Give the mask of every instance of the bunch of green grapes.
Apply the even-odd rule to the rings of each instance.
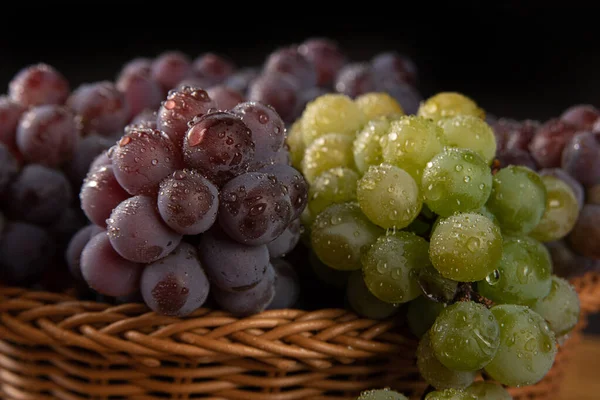
[[[492,129],[484,120],[485,113],[473,100],[459,93],[442,92],[424,101],[416,115],[405,115],[401,107],[385,93],[369,93],[355,99],[339,94],[325,94],[310,103],[290,130],[288,140],[293,162],[310,184],[308,205],[302,218],[312,266],[320,279],[346,289],[347,305],[366,318],[388,318],[405,308],[409,328],[420,340],[417,352],[417,366],[424,380],[434,389],[426,399],[503,399],[503,387],[474,385],[475,378],[482,375],[502,385],[515,387],[534,384],[543,378],[554,363],[558,339],[572,331],[579,318],[579,296],[568,282],[553,275],[551,259],[544,243],[565,237],[579,214],[575,195],[568,185],[556,185],[526,167],[511,165],[495,168],[496,141]]]

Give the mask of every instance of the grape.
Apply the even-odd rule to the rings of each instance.
[[[563,181],[568,185],[575,196],[580,210],[583,205],[585,201],[585,194],[584,189],[580,182],[567,173],[563,169],[557,168],[548,168],[546,169],[541,169],[538,173],[541,177],[548,176],[552,176],[557,178]]]
[[[131,114],[130,110],[130,106],[124,94],[110,81],[97,81],[99,82],[87,83],[82,84],[73,91],[67,100],[66,105],[71,108],[76,115],[76,119],[81,127],[81,131],[83,135],[96,134],[103,136],[110,136],[120,132],[129,120]]]
[[[298,95],[298,101],[296,106],[297,108],[294,114],[295,118],[299,118],[308,104],[323,95],[330,93],[329,90],[319,87],[311,87],[309,88],[301,89]]]
[[[93,134],[81,138],[78,142],[71,160],[67,164],[65,170],[70,180],[73,184],[76,187],[82,183],[90,169],[92,163],[96,157],[113,146],[115,142],[108,138],[98,135]]]
[[[469,386],[474,380],[476,376],[476,372],[470,371],[457,371],[449,369],[442,364],[436,357],[433,349],[431,345],[430,334],[429,331],[422,336],[419,342],[416,353],[417,359],[417,367],[423,379],[437,390],[447,389],[448,388],[463,389]]]
[[[356,196],[357,184],[359,177],[357,173],[349,168],[341,167],[337,167],[326,171],[319,175],[310,186],[308,198],[308,206],[312,214],[317,215],[331,204],[348,202],[352,201],[356,201]]]
[[[188,56],[182,52],[177,50],[170,50],[160,54],[152,61],[151,72],[152,79],[159,83],[164,92],[165,92],[176,87],[177,83],[191,74],[192,68],[192,63]]]
[[[364,391],[361,393],[357,400],[408,400],[408,398],[402,394],[398,392],[392,390],[388,388],[384,388],[382,389],[376,389]]]
[[[122,258],[112,247],[109,238],[105,232],[100,232],[90,238],[88,242],[82,250],[80,261],[82,275],[87,284],[94,290],[99,293],[108,296],[125,296],[137,291],[144,266],[143,264],[139,264]]]
[[[491,382],[483,381],[477,381],[472,384],[463,391],[468,394],[472,395],[478,400],[512,400],[512,397],[508,391],[504,387],[499,384]]]
[[[579,320],[580,312],[580,300],[577,292],[571,284],[566,280],[556,276],[552,276],[551,290],[547,296],[538,300],[531,308],[540,315],[547,321],[550,328],[557,337],[569,333],[575,326]]]
[[[494,175],[491,194],[486,204],[487,209],[494,214],[499,222],[503,232],[513,234],[528,234],[538,225],[545,211],[547,195],[544,183],[539,175],[527,167],[510,165],[501,169]]]
[[[10,221],[4,224],[0,238],[0,280],[6,285],[21,285],[33,282],[40,276],[55,252],[55,243],[46,231],[42,228],[38,226],[23,222]]]
[[[225,111],[219,111],[206,114],[194,120],[184,139],[183,146],[183,155],[186,165],[197,169],[216,184],[220,186],[234,177],[246,172],[254,157],[255,149],[252,132],[239,116],[231,112]]]
[[[496,154],[497,146],[495,137],[492,129],[484,120],[479,117],[471,115],[457,115],[452,117],[439,119],[438,124],[443,130],[442,140],[445,145],[449,146],[469,149],[480,155],[488,165],[491,164]]]
[[[578,131],[575,127],[565,122],[558,119],[551,119],[540,126],[529,144],[529,150],[538,165],[542,168],[549,168],[560,167],[561,161],[561,155],[565,146]]]
[[[53,67],[44,63],[36,63],[28,66],[20,70],[12,79],[9,83],[8,88],[9,95],[11,99],[25,107],[36,106],[46,104],[64,104],[70,92],[70,86],[68,80],[58,71]]]
[[[496,154],[496,158],[498,161],[500,166],[503,167],[511,165],[519,165],[524,166],[534,171],[538,169],[537,165],[530,153],[524,150],[518,149],[513,149],[509,151],[507,150],[501,151]]]
[[[158,190],[158,186],[161,180],[181,167],[181,157],[175,146],[167,136],[160,131],[147,128],[133,128],[126,131],[110,155],[112,162],[114,175],[121,186],[129,193],[133,195],[142,194],[155,194]]]
[[[319,97],[308,104],[302,114],[302,130],[305,145],[309,145],[318,138],[327,134],[335,133],[347,136],[353,140],[357,131],[366,122],[366,118],[356,103],[349,97],[345,95],[337,93],[330,93]]]
[[[261,168],[259,172],[267,174],[271,179],[273,178],[282,184],[290,198],[292,206],[292,215],[291,219],[295,219],[299,217],[307,205],[308,199],[308,185],[302,174],[292,167],[286,164],[274,164]]]
[[[287,148],[283,147],[285,148],[280,149],[274,156],[272,160],[273,164],[280,165],[291,166],[291,156]]]
[[[416,279],[421,290],[425,297],[433,301],[443,303],[450,303],[455,299],[458,293],[459,286],[459,282],[451,279],[445,278],[430,262],[419,270]]]
[[[423,100],[423,98],[419,91],[414,87],[412,85],[400,82],[386,81],[381,88],[380,84],[377,85],[377,90],[389,93],[400,105],[407,115],[416,115]]]
[[[600,246],[597,245],[600,243],[600,205],[592,204],[585,204],[581,210],[577,222],[568,237],[570,243],[573,249],[584,256],[596,259],[600,259]]]
[[[90,171],[83,183],[80,193],[81,208],[89,220],[100,227],[106,227],[106,220],[110,217],[111,211],[123,201],[131,196],[124,190],[117,181],[111,165],[107,165]]]
[[[370,220],[377,225],[386,229],[390,228],[401,229],[409,225],[418,215],[422,207],[422,199],[417,183],[406,171],[398,167],[384,163],[377,166],[371,166],[357,183],[357,199],[361,209]]]
[[[217,187],[195,170],[179,170],[161,182],[157,200],[158,210],[164,222],[173,230],[184,235],[196,235],[208,230],[216,220],[219,206],[218,198],[219,194]]]
[[[547,194],[545,211],[539,223],[529,234],[531,236],[541,241],[546,242],[557,240],[567,236],[574,226],[577,221],[579,213],[579,205],[575,196],[569,185],[559,178],[552,176],[542,176],[541,178],[546,189]]]
[[[206,91],[210,98],[215,102],[218,109],[223,110],[228,110],[245,101],[244,95],[240,92],[234,89],[223,84],[213,86],[209,87]]]
[[[59,171],[37,164],[29,164],[24,167],[5,193],[5,212],[12,218],[36,224],[49,224],[57,220],[67,208],[73,197],[72,189],[66,177]]]
[[[208,296],[210,284],[199,260],[196,248],[190,244],[182,242],[167,256],[146,266],[140,280],[141,293],[145,302],[151,310],[159,314],[179,317],[189,315],[204,304]]]
[[[600,181],[600,157],[597,156],[600,154],[600,132],[593,133],[591,132],[583,132],[574,135],[566,144],[562,152],[561,166],[564,171],[577,179],[582,185],[592,185]]]
[[[210,52],[205,52],[192,61],[192,69],[195,76],[206,79],[214,84],[219,84],[223,82],[235,72],[236,67],[232,61],[223,55]]]
[[[233,239],[248,245],[256,245],[269,243],[278,237],[286,228],[292,219],[293,211],[293,206],[284,183],[280,181],[271,174],[257,172],[250,172],[236,177],[225,184],[221,190],[218,220],[221,227]]]
[[[12,150],[16,149],[16,130],[20,119],[26,108],[6,96],[0,95],[0,143],[5,145]]]
[[[229,312],[238,317],[241,317],[258,314],[266,309],[275,297],[275,285],[276,275],[274,267],[269,263],[266,272],[258,284],[246,290],[233,292],[226,291],[216,288],[212,289],[213,296],[217,304],[224,310]]]
[[[590,104],[578,104],[570,107],[561,114],[559,119],[575,127],[579,130],[585,130],[592,129],[595,123],[600,117],[600,110]]]
[[[361,268],[361,254],[383,234],[383,230],[370,222],[362,212],[358,204],[354,203],[331,204],[317,216],[311,227],[311,245],[319,259],[329,267],[340,270],[356,270]]]
[[[293,123],[287,132],[287,135],[285,139],[285,145],[289,146],[289,151],[291,158],[291,164],[295,169],[300,170],[302,169],[302,161],[304,157],[305,149],[301,124],[301,120],[297,120],[297,121]]]
[[[227,78],[224,82],[224,84],[233,89],[238,91],[243,94],[246,94],[248,89],[255,78],[259,76],[261,72],[261,68],[255,67],[246,67],[237,70],[227,77]]]
[[[310,251],[309,256],[309,263],[318,280],[329,286],[337,288],[341,288],[345,287],[348,281],[351,271],[340,270],[329,267],[320,260],[314,251]]]
[[[317,72],[315,67],[308,58],[303,55],[296,46],[288,46],[279,48],[271,52],[267,58],[263,67],[263,71],[268,74],[271,73],[277,73],[290,75],[297,81],[301,88],[307,88],[314,87],[317,83]]]
[[[465,115],[477,117],[483,119],[485,116],[485,111],[478,106],[472,99],[460,93],[454,92],[440,92],[422,102],[419,108],[417,115],[437,121],[443,118],[453,117],[461,115]]]
[[[515,121],[513,127],[508,132],[508,136],[506,142],[506,150],[510,151],[517,149],[525,151],[528,151],[528,147],[531,141],[541,124],[537,121],[531,120],[530,119],[519,122]]]
[[[272,72],[270,73],[265,72],[253,80],[248,89],[247,98],[249,101],[258,102],[273,107],[284,122],[291,123],[296,117],[296,113],[298,108],[300,89],[296,80],[289,75]]]
[[[388,133],[381,138],[380,142],[382,149],[383,160],[388,163],[400,167],[410,174],[415,180],[420,181],[422,172],[426,165],[431,159],[442,150],[442,140],[443,130],[431,121],[421,117],[411,116],[403,116],[398,119],[391,121]]]
[[[433,391],[427,394],[424,400],[483,400],[467,392],[462,390],[450,389],[446,389],[438,391]]]
[[[313,142],[306,148],[302,164],[302,171],[306,180],[309,184],[313,184],[315,179],[324,172],[337,167],[342,167],[354,169],[353,145],[353,139],[349,136],[336,133],[331,133],[320,137]]]
[[[275,272],[275,295],[266,309],[286,309],[296,305],[300,296],[300,283],[299,278],[293,266],[285,260],[279,259],[272,259],[271,262]]]
[[[371,319],[384,319],[389,317],[396,313],[399,308],[399,304],[385,302],[374,296],[365,283],[362,272],[359,270],[351,272],[348,278],[346,289],[346,298],[351,308],[360,316]]]
[[[467,149],[450,147],[446,147],[443,151],[435,156],[427,164],[423,172],[421,186],[423,193],[424,201],[431,210],[441,216],[448,216],[457,212],[465,212],[480,209],[486,202],[491,192],[492,184],[492,173],[485,161],[476,153]]]
[[[308,207],[307,207],[300,216],[300,220],[302,225],[301,236],[300,240],[308,247],[310,247],[310,236],[312,224],[316,216],[311,213]]]
[[[353,98],[366,93],[376,91],[376,86],[375,79],[369,63],[365,62],[350,62],[352,63],[345,64],[339,71],[335,78],[334,87],[337,92]]]
[[[362,259],[362,271],[366,285],[372,294],[382,301],[393,304],[398,303],[403,303],[413,300],[422,294],[416,278],[420,269],[430,264],[428,253],[429,244],[425,239],[410,232],[398,231],[393,234],[386,234],[378,237],[371,247],[366,250]]]
[[[502,238],[500,230],[489,218],[477,213],[461,213],[440,220],[439,224],[434,229],[430,239],[429,255],[433,265],[444,277],[458,281],[467,282],[479,281],[485,278],[493,271],[502,255]]]
[[[378,117],[391,116],[399,116],[405,114],[400,104],[391,96],[387,93],[383,92],[369,92],[358,96],[355,100],[356,103],[369,121]]]
[[[145,128],[158,129],[157,120],[157,113],[156,109],[144,109],[135,115],[130,122],[129,125],[134,126],[144,127]],[[128,129],[127,125],[124,129]]]
[[[580,275],[593,268],[594,260],[575,252],[571,247],[566,239],[544,243],[549,252],[552,259],[553,269],[553,274],[562,277],[568,278],[574,276]]]
[[[316,70],[317,76],[317,84],[322,87],[327,87],[332,84],[338,72],[347,61],[346,55],[342,51],[338,43],[328,38],[315,37],[305,40],[298,48],[298,52],[303,55],[312,62]]]
[[[506,303],[528,305],[545,296],[550,292],[551,286],[552,262],[549,252],[542,243],[528,236],[504,236],[501,259],[496,265],[497,272],[493,272],[484,280],[478,283],[478,291],[484,296],[498,303]]]
[[[149,197],[137,195],[121,202],[112,212],[107,222],[108,237],[116,252],[129,261],[140,263],[150,263],[166,256],[176,247],[182,239],[182,235],[170,229],[162,220],[157,210],[155,201]]]
[[[128,61],[122,65],[120,70],[116,78],[117,82],[121,78],[126,75],[132,74],[137,75],[137,74],[151,79],[152,59],[143,57],[137,57]]]
[[[500,325],[500,346],[494,358],[485,368],[485,372],[493,379],[505,385],[512,386],[526,386],[539,382],[547,373],[553,365],[557,349],[555,336],[544,319],[526,306],[507,304],[494,306],[491,310]]]
[[[10,151],[4,144],[0,143],[0,193],[4,193],[6,189],[10,184],[13,179],[18,175],[19,169],[19,164],[17,160]]]
[[[78,280],[84,280],[81,271],[81,255],[84,248],[92,237],[104,231],[103,229],[93,224],[88,224],[77,231],[71,238],[65,251],[65,257],[70,273]]]
[[[300,219],[298,218],[292,220],[285,230],[274,240],[267,244],[268,251],[271,259],[273,259],[285,256],[294,249],[300,240],[301,230],[302,229]]]
[[[130,120],[141,112],[146,109],[158,109],[163,97],[163,92],[161,87],[158,82],[152,79],[149,72],[145,70],[133,70],[121,73],[116,82],[116,88],[123,93],[127,104],[129,105],[129,113],[128,120]]]
[[[441,302],[433,301],[425,296],[419,296],[408,303],[407,313],[406,316],[409,329],[416,337],[420,338],[427,333],[434,323],[437,317],[446,306],[446,304]]]
[[[403,82],[414,86],[417,82],[417,68],[413,61],[407,57],[394,51],[386,51],[375,55],[370,62],[376,79],[383,84],[389,81],[392,82]]]
[[[481,369],[493,359],[499,347],[500,328],[494,316],[484,305],[469,301],[459,301],[442,310],[432,327],[430,331],[430,343],[436,357],[443,365],[452,370],[465,371],[475,371]]]
[[[107,149],[96,156],[91,163],[89,167],[89,171],[87,172],[93,171],[104,166],[112,165],[112,161],[109,155],[109,153]]]
[[[231,239],[216,226],[201,235],[198,245],[200,259],[211,283],[222,290],[226,291],[239,292],[255,286],[264,276],[269,264],[269,253],[266,245],[256,245],[250,246],[239,243]]]
[[[586,203],[592,204],[596,204],[596,205],[600,204],[600,183],[598,183],[588,187],[585,192],[585,197]],[[582,203],[581,208],[583,205]]]
[[[380,142],[381,138],[388,133],[390,125],[390,118],[386,117],[370,119],[365,126],[359,131],[353,143],[353,150],[354,160],[357,170],[363,175],[371,165],[380,165],[383,161],[382,150]]]
[[[158,129],[164,132],[179,149],[182,145],[189,127],[188,122],[192,121],[195,117],[199,117],[205,114],[210,110],[217,109],[217,105],[209,96],[205,90],[188,86],[183,86],[169,92],[166,100],[162,102],[157,114],[157,123]]]

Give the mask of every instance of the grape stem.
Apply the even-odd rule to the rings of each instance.
[[[466,282],[462,282],[458,284],[458,285],[456,294],[452,302],[453,303],[460,301],[473,301],[484,305],[488,308],[490,308],[495,304],[491,300],[483,296],[476,291],[473,287],[472,283]]]

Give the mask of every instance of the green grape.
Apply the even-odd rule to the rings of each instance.
[[[419,342],[416,353],[417,357],[417,367],[423,379],[429,384],[438,390],[453,388],[454,389],[463,389],[472,384],[478,373],[471,371],[458,371],[452,370],[444,366],[436,357],[430,343],[430,333],[426,332],[422,337]]]
[[[390,122],[390,127],[388,133],[381,138],[380,142],[382,150],[382,155],[384,162],[397,166],[405,170],[418,182],[420,182],[422,172],[428,162],[437,154],[443,150],[442,140],[443,130],[433,122],[425,118],[409,115],[411,116],[403,116]]]
[[[481,369],[493,359],[499,346],[499,326],[494,316],[486,306],[470,301],[459,301],[441,311],[430,331],[430,341],[436,357],[443,365],[452,370],[467,371],[475,371]]]
[[[508,391],[504,387],[497,383],[481,381],[475,382],[464,390],[465,392],[474,396],[478,400],[512,400],[512,397]]]
[[[472,99],[460,93],[454,92],[441,92],[434,95],[422,102],[417,113],[417,115],[437,121],[442,118],[451,117],[459,115],[470,115],[484,119],[485,117],[485,111],[479,107]]]
[[[477,213],[460,213],[441,219],[432,233],[430,241],[429,255],[433,265],[444,277],[461,282],[470,282],[482,280],[493,271],[502,254],[502,236],[500,230],[489,218]]]
[[[305,207],[299,218],[301,223],[300,239],[305,246],[310,247],[310,237],[312,225],[316,216],[310,212],[309,208]]]
[[[499,222],[495,215],[489,211],[489,209],[484,205],[476,211],[478,213],[490,219],[493,223],[499,227],[500,227]]]
[[[325,171],[338,167],[345,167],[351,169],[355,169],[352,149],[353,143],[353,138],[349,136],[336,133],[330,133],[320,137],[310,144],[305,150],[301,171],[309,184],[313,184],[314,180]]]
[[[352,271],[349,276],[346,288],[346,297],[351,308],[358,314],[366,318],[375,319],[385,319],[397,312],[399,308],[399,304],[393,304],[381,301],[370,292],[366,285],[361,270],[356,271]]]
[[[490,166],[496,155],[497,145],[495,134],[493,130],[481,117],[470,115],[457,115],[452,117],[440,119],[437,124],[443,129],[443,140],[446,145],[461,148],[469,149],[480,155],[486,164]]]
[[[327,285],[337,288],[344,288],[347,284],[349,276],[351,272],[349,271],[337,270],[329,267],[322,262],[314,252],[315,251],[310,251],[309,256],[309,263],[312,269],[318,280]]]
[[[353,152],[355,164],[358,171],[363,175],[371,165],[380,165],[383,161],[382,150],[380,142],[381,138],[388,133],[390,122],[390,118],[381,118],[371,119],[358,133],[353,144]]]
[[[570,332],[578,322],[580,314],[580,304],[579,297],[573,286],[566,280],[556,276],[552,276],[552,283],[550,293],[545,297],[539,300],[532,306],[532,310],[538,313],[548,322],[549,326],[557,336],[561,336]]]
[[[311,246],[320,260],[330,267],[339,270],[356,270],[361,268],[361,252],[365,250],[385,232],[369,221],[356,203],[340,203],[331,205],[321,212],[316,218],[311,227]]]
[[[309,188],[308,201],[308,207],[313,215],[317,215],[323,210],[331,204],[355,201],[356,197],[357,184],[359,176],[356,172],[348,168],[342,167],[337,167],[324,172],[315,179],[313,183]]]
[[[494,358],[485,368],[486,373],[495,381],[508,386],[525,386],[537,383],[544,377],[553,365],[557,349],[555,336],[544,319],[526,306],[510,304],[492,306],[491,311],[495,316],[500,326],[500,346]]]
[[[419,270],[417,280],[420,287],[425,296],[437,302],[448,303],[454,300],[456,296],[459,282],[443,277],[437,269],[430,264],[428,264]]]
[[[366,121],[366,117],[356,103],[348,96],[337,93],[328,93],[318,97],[307,104],[301,116],[302,124],[302,129],[304,142],[307,146],[320,137],[327,134],[334,133],[345,135],[353,139],[357,130],[361,128]]]
[[[406,318],[407,318],[407,323],[409,328],[414,335],[419,338],[423,336],[433,325],[440,312],[446,307],[445,303],[433,301],[425,296],[420,296],[408,303]]]
[[[543,242],[548,242],[558,240],[566,236],[574,227],[579,215],[579,204],[571,187],[563,180],[551,175],[541,176],[547,194],[545,211],[539,223],[529,234],[531,236]]]
[[[404,115],[405,113],[401,106],[392,96],[385,92],[369,92],[364,94],[363,94],[356,97],[355,102],[358,107],[366,117],[367,121],[378,117],[392,115]]]
[[[424,400],[482,400],[472,394],[467,392],[463,390],[449,389],[446,389],[438,391],[433,391],[427,394]]]
[[[306,146],[305,145],[303,139],[301,120],[296,120],[289,129],[287,133],[286,139],[286,143],[289,149],[292,166],[296,169],[300,171],[302,164],[302,159],[303,159]]]
[[[466,212],[480,209],[486,202],[491,192],[492,182],[492,173],[490,168],[478,154],[466,149],[451,147],[447,147],[428,162],[423,172],[421,185],[424,201],[431,210],[441,216],[449,216],[458,212]]]
[[[510,165],[499,170],[493,177],[492,190],[486,206],[496,217],[504,233],[511,234],[528,234],[538,225],[545,211],[546,205],[546,189],[540,176],[532,170],[523,166]]]
[[[358,400],[409,400],[406,396],[396,391],[394,391],[388,388],[384,388],[382,389],[375,389],[371,390],[363,391],[357,399]]]
[[[386,229],[401,229],[409,225],[418,215],[422,207],[422,201],[417,183],[407,172],[400,168],[389,164],[382,164],[378,166],[371,166],[358,182],[357,187],[357,200],[363,212],[372,222]]]
[[[390,303],[406,303],[422,294],[416,278],[419,270],[429,264],[428,251],[429,244],[425,239],[410,232],[398,231],[380,236],[364,254],[362,258],[362,270],[365,282],[370,291],[380,300]]]
[[[540,242],[528,236],[504,236],[501,259],[496,266],[496,270],[489,275],[483,281],[476,283],[479,293],[497,303],[530,305],[537,300],[547,296],[551,289],[552,261],[548,249]]]

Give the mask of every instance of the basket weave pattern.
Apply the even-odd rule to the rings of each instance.
[[[415,362],[416,340],[402,331],[395,320],[378,321],[361,318],[346,310],[328,309],[313,311],[291,310],[275,310],[240,319],[220,311],[201,309],[184,319],[158,316],[140,304],[111,305],[77,300],[69,295],[33,291],[17,288],[0,288],[0,395],[7,400],[93,399],[97,400],[134,399],[290,400],[301,399],[330,400],[354,400],[361,391],[369,388],[389,386],[418,400],[427,386],[419,377]],[[589,273],[572,281],[579,292],[582,305],[582,318],[576,330],[560,349],[554,367],[543,381],[534,386],[511,389],[514,399],[549,399],[557,390],[570,350],[578,342],[588,314],[600,310],[600,274]]]

